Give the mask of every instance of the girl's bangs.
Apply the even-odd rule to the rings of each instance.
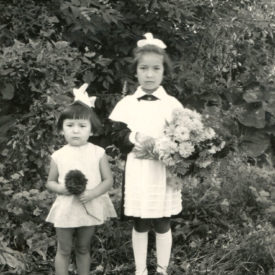
[[[64,113],[64,118],[69,119],[86,119],[90,120],[91,116],[90,108],[83,105],[77,104],[72,104]]]
[[[57,125],[58,130],[61,131],[63,126],[63,121],[67,119],[80,119],[89,120],[94,134],[98,135],[103,133],[103,130],[102,125],[99,119],[93,109],[85,105],[78,102],[75,102],[66,108],[61,114],[58,120]]]

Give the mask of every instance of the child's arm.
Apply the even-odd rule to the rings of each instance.
[[[50,169],[47,181],[46,186],[47,189],[58,194],[66,195],[70,195],[70,194],[66,188],[67,187],[63,186],[57,182],[58,180],[58,169],[56,164],[53,159],[52,161],[51,159],[50,168]]]
[[[113,178],[111,170],[108,161],[107,156],[104,154],[100,161],[100,171],[102,179],[102,182],[99,184],[94,188],[90,190],[85,191],[81,194],[79,196],[80,201],[84,204],[93,199],[100,196],[105,193],[112,187],[113,183]]]
[[[130,133],[131,135],[131,130],[126,126],[128,125],[122,122],[114,121],[113,121],[109,119],[106,127],[107,129],[108,135],[110,138],[110,142],[118,147],[122,153],[127,154],[133,149],[134,145],[129,138]]]
[[[119,122],[114,122],[113,120],[111,127],[112,128],[111,133],[111,137],[112,143],[116,145],[120,150],[123,153],[129,153],[137,143],[140,144],[154,144],[155,140],[151,137],[139,132],[133,132],[129,129],[125,123]]]

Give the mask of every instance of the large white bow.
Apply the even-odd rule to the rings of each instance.
[[[142,47],[146,45],[154,45],[162,49],[165,49],[166,47],[166,46],[162,40],[154,38],[152,34],[153,33],[145,33],[144,36],[146,39],[139,40],[137,43],[138,48],[139,47]]]
[[[74,102],[78,101],[87,105],[90,107],[95,107],[95,102],[96,98],[95,96],[89,97],[87,92],[86,91],[87,88],[89,84],[85,83],[78,89],[74,88],[73,90],[74,98]]]

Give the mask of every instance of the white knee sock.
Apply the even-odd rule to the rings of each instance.
[[[157,262],[157,272],[159,272],[165,274],[166,274],[167,266],[168,268],[171,253],[172,243],[172,237],[171,228],[168,232],[160,234],[161,233],[156,233],[156,242]]]
[[[143,233],[137,232],[133,227],[132,236],[132,243],[135,261],[136,269],[136,275],[147,275],[147,263],[146,265],[147,257],[148,235],[148,232],[141,232]]]

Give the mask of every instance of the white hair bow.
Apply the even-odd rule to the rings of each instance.
[[[166,47],[166,46],[162,40],[154,38],[152,34],[153,33],[145,33],[144,36],[146,39],[139,40],[137,43],[138,48],[139,47],[142,47],[146,45],[154,45],[162,49],[165,49]]]
[[[78,89],[74,88],[73,90],[74,98],[74,102],[78,101],[90,107],[95,107],[95,102],[96,98],[95,96],[89,97],[87,92],[86,91],[87,88],[89,84],[85,83]]]

